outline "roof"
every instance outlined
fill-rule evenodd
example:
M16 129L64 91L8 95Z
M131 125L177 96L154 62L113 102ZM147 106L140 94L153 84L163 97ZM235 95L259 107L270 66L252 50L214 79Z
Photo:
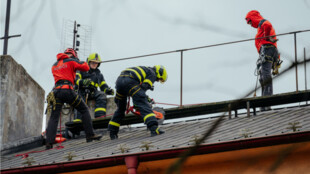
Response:
M165 134L153 137L151 137L145 127L130 127L125 126L120 130L119 139L113 141L109 139L106 129L96 130L104 135L101 141L95 141L87 144L83 136L76 139L72 139L63 143L64 148L60 149L54 149L37 153L32 153L28 155L36 162L32 166L67 162L65 157L69 151L76 155L72 160L84 160L123 155L119 147L123 145L124 154L146 153L145 149L141 147L141 143L147 141L151 142L152 148L147 152L153 152L165 150L171 150L181 148L186 148L192 145L195 137L204 134L211 126L217 118L208 118L177 122L166 124L161 126L166 132ZM294 131L288 127L295 125L297 132L305 132L310 131L310 105L304 106L297 106L289 108L284 108L262 112L257 112L255 116L247 117L246 114L240 114L239 117L231 118L226 117L207 140L204 143L205 145L217 143L239 141L244 140L246 136L253 138L261 138L273 136L280 136ZM43 146L22 152L9 154L1 156L1 170L12 168L23 167L24 160L19 157L15 157L15 155L25 153L31 151L39 151L44 150Z
M245 98L226 101L206 103L195 104L185 105L177 107L172 108L164 109L165 115L165 120L180 118L187 118L191 119L190 117L201 115L228 112L230 118L232 115L232 111L234 111L234 116L238 115L238 111L241 109L247 109L249 115L251 110L253 110L253 114L256 115L256 109L260 107L270 106L274 106L293 103L306 101L310 100L310 90L306 90L304 91L293 92L277 94L270 96L266 96ZM127 125L139 123L143 123L143 119L133 114L127 114L121 122L121 125ZM93 125L94 129L107 128L111 118L107 117L105 118L98 118L93 120ZM66 128L71 132L75 134L83 129L82 123L66 122ZM157 106L157 111L162 112L163 108L158 108ZM155 110L155 107L152 109Z

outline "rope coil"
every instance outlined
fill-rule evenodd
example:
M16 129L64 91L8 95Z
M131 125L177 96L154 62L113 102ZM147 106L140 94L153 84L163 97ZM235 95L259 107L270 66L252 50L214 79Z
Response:
M47 100L46 98L47 102L47 113L50 114L51 112L51 107L52 107L54 111L56 108L56 99L53 91L52 91L48 93L50 94L47 95Z

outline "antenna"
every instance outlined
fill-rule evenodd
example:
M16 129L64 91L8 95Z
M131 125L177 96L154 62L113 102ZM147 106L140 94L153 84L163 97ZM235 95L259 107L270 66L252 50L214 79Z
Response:
M15 37L19 37L22 35L18 34L20 35L13 35L9 36L9 31L10 17L11 1L12 0L7 0L6 15L5 28L4 37L1 37L0 39L3 39L4 40L3 55L7 55L8 45L8 39Z
M90 26L78 24L77 21L67 20L63 19L63 26L61 44L61 52L67 48L72 48L77 51L80 59L85 59L87 58L91 51L91 32L92 30ZM72 42L73 39L73 44Z

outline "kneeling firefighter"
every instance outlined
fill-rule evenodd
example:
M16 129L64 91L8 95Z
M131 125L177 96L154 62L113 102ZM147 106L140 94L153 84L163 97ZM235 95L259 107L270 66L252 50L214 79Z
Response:
M115 102L117 106L117 109L114 114L109 123L108 128L110 132L110 136L111 140L118 138L118 134L121 121L125 116L126 107L127 101L127 97L131 96L133 100L133 104L138 108L144 121L148 128L151 132L151 136L159 135L165 133L158 127L158 123L156 118L148 101L148 98L145 92L149 89L153 91L154 89L153 83L156 81L160 81L162 83L166 82L168 76L165 67L161 65L156 65L153 67L139 66L126 69L122 71L116 82L116 93Z
M96 53L91 53L87 59L87 62L90 68L90 70L86 72L80 72L76 73L76 86L80 94L86 103L88 99L94 99L95 101L95 115L94 113L95 118L106 116L106 111L107 99L106 95L114 95L114 90L109 87L105 81L103 74L102 74L98 68L100 66L101 60L100 56ZM77 114L77 119L80 119L80 113ZM99 92L98 88L99 86L100 90ZM77 121L79 120L74 120Z

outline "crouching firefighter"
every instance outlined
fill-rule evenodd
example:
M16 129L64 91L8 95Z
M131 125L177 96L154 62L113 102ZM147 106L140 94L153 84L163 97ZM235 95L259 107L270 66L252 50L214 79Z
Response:
M53 96L56 101L55 107L54 105L48 124L46 132L46 149L50 149L54 146L52 145L55 141L57 131L57 127L62 107L65 102L69 104L80 112L82 116L81 117L86 135L86 142L90 142L94 140L99 140L102 136L95 134L93 128L89 111L87 106L80 96L73 90L73 85L74 83L76 70L84 71L88 71L89 67L87 63L79 61L75 49L67 48L64 53L59 53L57 56L57 61L52 67L52 73L54 77L55 82L55 86L53 90L49 96Z
M106 115L106 111L107 99L106 95L114 95L114 90L109 87L105 81L105 80L103 75L98 68L100 65L101 61L101 57L96 53L91 53L87 59L87 62L90 68L90 70L86 72L77 72L76 75L76 86L78 89L79 94L82 96L84 101L87 102L88 99L94 99L95 101L95 110L94 117L96 118L101 117L105 117ZM81 119L81 115L78 111L77 115L77 119ZM99 86L100 90L99 92L98 88ZM80 120L76 120L74 121L78 121Z
M150 89L152 92L154 88L153 84L155 81L159 81L162 83L166 82L168 76L165 67L160 65L155 65L157 66L151 67L139 66L126 69L122 71L116 82L116 91L115 102L117 106L117 109L114 114L109 123L108 128L110 132L110 136L111 140L118 138L118 135L120 124L125 115L127 100L128 96L132 97L133 103L139 110L144 121L148 128L151 132L151 136L159 135L165 133L158 127L158 123L156 118L148 101L148 96L147 98L146 91Z

